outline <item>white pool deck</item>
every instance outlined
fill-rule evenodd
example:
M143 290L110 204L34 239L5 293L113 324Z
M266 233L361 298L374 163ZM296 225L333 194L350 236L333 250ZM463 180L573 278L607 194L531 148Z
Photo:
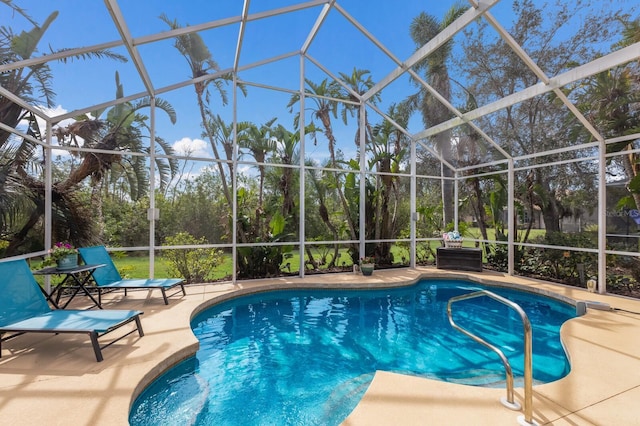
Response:
M571 373L562 380L533 387L533 420L539 425L640 425L640 300L588 293L586 290L508 276L488 271L480 273L449 272L432 268L377 270L372 277L357 276L351 273L315 275L304 278L277 279L187 286L187 297L179 295L171 297L169 306L164 306L160 292L132 291L125 298L122 292L105 295L104 306L108 309L143 309L142 324L146 335L141 338L134 334L103 350L104 362L96 362L89 340L85 335L55 335L27 334L4 342L0 362L0 425L127 425L130 405L145 386L167 368L196 352L198 344L189 327L191 317L201 309L231 295L276 288L317 287L321 288L398 285L429 277L470 278L483 283L510 283L557 294L576 300L590 300L604 302L616 309L611 311L589 309L586 315L567 322L562 329L562 339L571 359ZM360 403L344 422L346 426L400 425L516 425L523 412L508 410L500 402L506 391L447 383L379 371ZM517 386L514 398L523 405L523 388ZM80 297L77 308L84 302Z

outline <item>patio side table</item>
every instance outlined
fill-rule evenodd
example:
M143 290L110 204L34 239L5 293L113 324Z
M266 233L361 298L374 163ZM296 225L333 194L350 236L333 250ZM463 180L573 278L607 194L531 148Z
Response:
M79 265L75 267L67 269L59 269L55 266L45 268L33 272L34 275L65 275L64 279L59 283L52 286L50 293L40 286L41 290L49 302L57 309L65 309L77 294L81 291L93 301L94 305L87 309L90 309L96 306L100 309L102 309L101 303L92 295L88 287L93 281L93 274L96 269L106 266L103 264L90 264L86 265ZM65 288L72 288L73 292L70 297L62 307L59 306L60 299L62 292ZM70 284L70 286L65 286L65 284Z

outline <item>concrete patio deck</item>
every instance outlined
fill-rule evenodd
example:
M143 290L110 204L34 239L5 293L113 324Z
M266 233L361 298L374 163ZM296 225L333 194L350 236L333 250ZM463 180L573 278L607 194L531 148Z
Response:
M196 352L198 344L189 327L191 317L201 309L234 295L285 287L347 287L401 285L428 277L469 278L482 283L513 284L578 300L592 300L608 303L616 310L606 311L589 309L586 315L567 322L562 329L562 338L571 360L572 370L568 376L558 381L533 387L533 418L540 425L640 425L640 346L640 300L588 293L586 290L508 276L487 271L480 273L449 272L432 268L378 270L370 277L342 274L315 275L302 279L296 278L193 285L187 286L187 296L175 295L166 307L159 292L130 292L125 298L121 291L104 296L105 309L141 309L145 336L141 338L134 334L103 350L104 362L96 363L89 339L83 335L50 335L28 334L4 342L0 364L0 425L126 425L131 404L137 395L156 377L167 368ZM378 371L363 399L343 424L347 426L398 425L502 425L517 424L517 418L523 412L512 411L501 405L500 398L505 395L504 389L491 389L460 385ZM516 398L523 405L523 388L515 388ZM82 297L76 306L81 308Z

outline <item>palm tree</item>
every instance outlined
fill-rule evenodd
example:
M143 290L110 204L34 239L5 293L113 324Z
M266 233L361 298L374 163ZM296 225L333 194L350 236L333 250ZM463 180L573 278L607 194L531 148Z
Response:
M379 173L376 179L376 198L374 203L375 213L371 225L366 228L374 230L374 234L367 238L380 239L391 239L397 237L397 231L398 207L400 195L397 179L393 174L398 172L408 153L407 146L409 142L408 137L390 122L386 120L372 128L373 143L369 145L373 155L371 162ZM407 128L410 115L410 110L407 104L403 103L398 105L392 104L386 114L402 128ZM392 264L391 243L385 242L377 245L375 250L376 262L380 264Z
M230 76L219 77L193 82L202 122L205 128L205 133L209 141L216 159L225 197L229 206L233 205L233 200L229 185L213 131L207 124L213 120L213 115L208 106L211 94L209 90L212 86L220 96L224 106L228 103L227 94L224 87ZM213 58L211 53L198 33L188 33L176 37L174 46L186 59L191 71L191 75L193 79L199 78L220 70L219 66ZM160 19L168 25L172 30L182 28L175 20L170 20L166 14L161 14ZM233 176L232 166L230 164L230 172Z
M76 118L75 122L67 126L54 129L54 133L60 145L72 145L79 146L82 140L82 147L100 149L150 153L144 142L144 130L148 129L147 122L149 118L137 111L151 107L151 99L146 97L134 102L127 102L116 105L108 110L105 119L100 119L105 109L92 112L91 116L86 114ZM123 157L116 155L90 153L92 154L82 154L83 162L74 169L67 179L57 185L58 190L65 191L83 181L86 177L91 176L98 182L102 176L114 164L124 161L127 174L130 179L131 196L135 200L146 194L148 190L148 180L145 159L139 156ZM161 158L156 160L156 167L159 172L161 189L168 185L177 169L177 161L173 159L167 160ZM172 124L176 123L177 118L175 109L166 101L156 97L155 107L166 112ZM155 143L168 155L174 154L171 146L162 138L156 136ZM116 99L122 98L125 92L116 71Z
M623 21L624 28L622 33L623 37L619 44L620 47L624 47L629 46L635 43L640 42L640 18L636 18L635 20L627 21Z
M630 67L618 67L617 69L609 70L594 76L592 84L582 98L581 102L582 108L586 110L585 116L594 122L597 128L607 137L615 137L637 133L640 129L640 114L637 107L640 103L640 92L633 90L633 82L634 76ZM632 140L613 144L607 146L607 152L617 152L628 151L628 153L619 157L628 180L628 187L636 209L640 209L640 158L637 153L633 152L635 145Z
M238 131L238 143L241 148L248 150L258 164L259 174L259 187L258 210L263 210L264 183L265 175L265 166L264 164L267 154L275 151L276 143L273 137L273 130L272 126L278 118L272 118L259 127L252 123L247 123L241 126L237 125L242 128Z
M640 84L637 63L623 65L598 74L591 78L588 84L578 86L577 90L587 89L578 94L579 108L605 138L612 138L640 132L640 92L638 88ZM613 158L619 158L628 180L627 187L630 192L631 203L636 209L640 209L640 158L635 151L636 147L632 140L607 145L607 152L625 152L625 154ZM616 46L625 47L640 41L640 17L632 21L623 21L623 38ZM628 200L622 200L623 204Z
M339 166L335 151L336 141L331 122L331 116L337 118L337 102L330 99L340 96L339 89L335 83L331 83L326 79L319 84L315 84L310 80L306 78L306 84L310 93L316 96L309 96L305 99L313 101L315 106L312 110L312 117L319 119L322 124L323 132L328 141L328 148L330 156L330 162L329 166L332 168L339 168ZM353 240L357 239L358 233L350 212L349 205L339 182L340 178L336 171L334 177L336 181L335 187L339 197L343 209L343 213ZM293 106L300 101L300 94L294 94L291 98L287 106L291 111ZM294 122L298 127L300 112L295 115ZM311 123L314 129L315 123Z
M354 140L355 144L359 149L361 109L359 105L361 99L353 94L352 91L359 95L363 95L374 86L374 83L369 70L354 69L350 75L340 72L339 74L344 83L352 90L350 91L343 87L340 88L340 97L353 102L358 103L358 105L347 103L342 104L341 116L344 123L347 124L347 114L354 116L355 109L357 121L357 129ZM368 145L371 139L372 130L368 120L367 114L365 108L365 145ZM378 93L369 100L374 104L380 100L380 94Z
M278 125L273 134L275 145L275 153L280 163L289 166L296 164L298 160L298 148L300 137L298 132L291 132L281 125ZM281 174L278 185L283 197L282 201L281 210L283 217L287 218L291 216L292 221L297 228L299 216L296 211L294 198L295 176L291 167L284 167L280 169Z
M338 241L339 237L338 228L331 222L329 210L326 203L327 193L329 190L327 181L322 178L320 171L314 168L309 168L307 174L310 183L315 190L316 198L318 205L318 213L322 221L329 230L332 236L334 241ZM339 246L334 243L334 252L331 261L327 267L330 268L334 267L338 258L339 250ZM312 159L307 159L305 162L306 166L315 168L316 164ZM312 254L308 253L309 260L316 268L316 264Z
M107 111L103 109L77 117L75 122L65 127L58 127L53 130L59 144L65 146L73 145L99 149L136 152L150 152L150 148L144 142L148 116L139 113L140 110L151 107L151 99L146 97L136 102L127 102L116 105ZM91 205L97 214L94 218L96 224L102 224L102 194L100 189L103 179L113 168L119 168L118 174L127 181L128 195L135 201L147 195L149 188L148 168L145 157L106 154L100 153L81 153L82 162L71 171L67 178L54 184L54 192L69 192L88 177L91 177L92 194ZM160 191L164 190L177 172L177 159L155 158L156 169L159 175ZM166 100L155 98L155 107L167 113L171 122L175 124L177 117L174 109ZM163 138L156 136L155 142L164 155L173 155L173 149ZM124 97L124 90L117 71L115 75L116 89L116 99ZM100 118L105 111L106 117ZM101 239L102 231L97 238Z
M422 61L416 65L416 71L424 71L426 82L448 101L451 101L451 85L447 66L447 62L451 54L454 40L450 39ZM432 39L464 13L468 8L458 2L450 8L440 22L436 17L423 12L413 19L410 28L411 37L419 49ZM436 99L427 91L423 88L420 93L410 99L410 102L421 110L424 124L428 127L436 125L452 118L452 114L447 107ZM442 188L443 193L444 217L445 223L453 222L453 213L454 209L452 172L448 167L444 167L443 172L444 178ZM453 154L451 139L452 135L450 131L445 131L435 135L435 143L444 161L451 161Z
M18 253L20 248L28 239L32 229L38 225L44 212L44 183L37 178L39 161L36 155L39 146L28 139L21 139L4 130L0 130L0 167L1 179L5 185L2 191L0 210L2 221L2 229L9 230L5 237L10 243L4 255L12 255ZM53 187L53 210L54 236L63 239L69 239L78 244L90 241L92 236L93 217L74 190L81 172L75 171L75 175ZM51 89L51 70L47 63L39 63L22 68L17 68L1 73L0 80L2 87L25 100L35 102L34 93L39 93L38 103L44 101L47 106L52 106L55 94ZM41 27L10 1L3 0L4 4L25 17L34 27L17 35L9 28L0 26L0 63L13 63L32 58L38 51L37 47L44 34L58 15L57 11L50 14ZM0 122L14 128L22 121L27 123L27 134L38 140L44 140L34 115L13 102L9 98L0 95ZM106 58L127 62L125 58L106 49L74 56L75 59Z

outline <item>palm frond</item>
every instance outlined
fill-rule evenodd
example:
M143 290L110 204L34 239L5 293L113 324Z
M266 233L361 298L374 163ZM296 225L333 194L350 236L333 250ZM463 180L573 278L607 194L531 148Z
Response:
M158 108L162 110L167 113L172 124L175 124L177 121L177 114L175 110L171 104L166 100L161 98L156 98L155 100L156 108Z
M14 11L22 16L29 21L32 25L36 26L38 25L36 21L31 18L30 15L27 14L25 10L14 4L12 0L0 0L3 3L10 8L14 10Z
M45 99L48 107L52 107L54 103L55 93L52 88L53 76L50 67L46 64L42 64L31 68L33 76L34 76L38 83L38 89L41 94Z
M107 49L94 50L96 51L79 53L74 55L59 59L61 63L73 62L73 60L100 59L110 59L118 61L124 63L129 61L127 57ZM70 48L63 48L55 51L51 50L51 53L62 53L76 49Z
M174 151L170 144L167 141L160 137L156 137L155 141L157 146L161 147L165 154L169 156L174 155ZM179 163L177 159L171 157L166 160L168 163L170 175L170 180L176 175L178 171ZM162 160L164 161L165 159L157 159Z
M59 13L58 11L53 11L46 19L42 26L35 25L30 31L23 31L16 37L11 40L12 49L21 59L29 59L37 49L38 44L51 23L55 20Z
M148 168L145 159L138 156L136 156L127 160L129 167L124 168L129 188L129 194L132 200L137 200L147 194L149 185L148 174Z

